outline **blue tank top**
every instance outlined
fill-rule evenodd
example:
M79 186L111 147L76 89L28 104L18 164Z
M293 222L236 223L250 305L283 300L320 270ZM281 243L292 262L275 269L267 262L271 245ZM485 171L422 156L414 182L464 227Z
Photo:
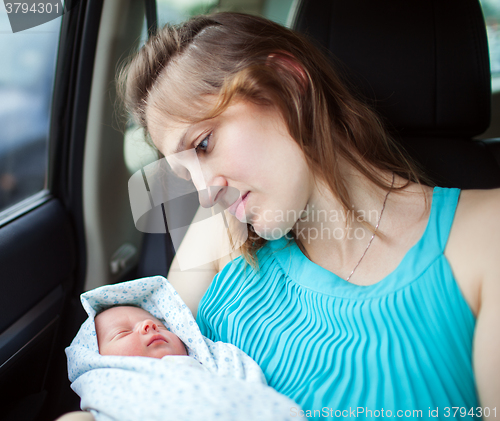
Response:
M454 407L471 409L478 406L472 363L472 347L475 319L456 282L444 252L456 209L460 190L435 187L429 219L424 235L407 253L397 268L380 282L367 286L352 284L307 259L296 243L285 238L268 242L258 253L260 271L253 270L241 256L225 266L215 278L201 301L197 318L202 333L212 340L231 343L250 355L261 367L270 386L296 401L310 417L350 418L355 414L361 417L392 416L412 414L412 418L450 419Z

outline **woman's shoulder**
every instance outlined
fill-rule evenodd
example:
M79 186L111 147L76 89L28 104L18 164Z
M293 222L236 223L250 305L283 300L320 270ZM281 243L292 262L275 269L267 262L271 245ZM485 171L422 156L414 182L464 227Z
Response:
M460 197L459 207L463 208L467 212L469 211L474 212L490 212L499 210L500 202L500 187L495 189L475 190L462 190Z
M465 190L461 192L445 254L449 261L456 279L475 315L479 312L481 300L481 292L486 283L500 281L500 241L497 240L500 236L500 188L491 190Z
M454 221L452 234L462 239L462 242L466 240L479 249L494 247L499 243L493 234L500 234L500 189L492 189L490 190L464 190L461 192Z
M468 240L472 252L474 252L484 268L489 269L495 268L500 270L500 240L500 189L494 189L490 190L466 190L462 192L458 208L457 207L456 223L463 240ZM500 280L500 272L497 272L498 277Z

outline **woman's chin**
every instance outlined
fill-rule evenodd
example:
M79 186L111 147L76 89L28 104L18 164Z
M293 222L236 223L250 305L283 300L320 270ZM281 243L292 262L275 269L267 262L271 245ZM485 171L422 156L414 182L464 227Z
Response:
M266 226L262 227L258 225L253 225L253 229L258 236L268 241L272 241L277 240L281 238L289 232L292 229L288 227L284 227L276 226L272 227Z

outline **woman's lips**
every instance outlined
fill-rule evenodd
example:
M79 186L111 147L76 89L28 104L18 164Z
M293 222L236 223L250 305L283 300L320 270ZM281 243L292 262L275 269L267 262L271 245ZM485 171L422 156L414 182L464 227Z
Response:
M167 343L166 339L163 336L159 335L154 335L150 340L147 346L149 346L157 342L163 342Z
M240 198L229 207L228 210L231 214L235 216L238 220L242 221L245 217L245 206L248 199L249 193L250 192L247 192Z

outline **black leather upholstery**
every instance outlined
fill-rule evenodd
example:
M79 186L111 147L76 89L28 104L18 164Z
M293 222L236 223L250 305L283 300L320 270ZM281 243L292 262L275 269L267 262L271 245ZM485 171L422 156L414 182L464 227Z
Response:
M308 34L318 44L333 53L337 67L344 77L366 97L384 118L389 129L415 159L419 160L427 173L438 185L465 188L487 188L500 186L500 166L493 156L492 149L497 149L498 144L473 141L472 137L484 132L489 127L491 88L486 31L480 6L478 0L425 0L413 1L391 0L302 0L296 16L295 29Z

